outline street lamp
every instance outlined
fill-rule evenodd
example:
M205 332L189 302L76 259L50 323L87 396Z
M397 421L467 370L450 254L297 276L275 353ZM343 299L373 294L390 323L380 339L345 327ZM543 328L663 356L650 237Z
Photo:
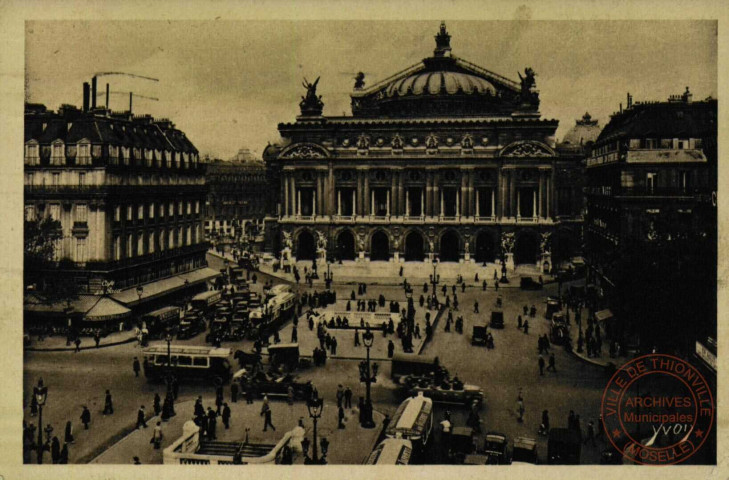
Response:
M437 268L438 264L437 261L433 261L433 273L430 277L431 282L432 286L432 296L433 300L437 300L437 286L439 283L439 276L437 273Z
M141 302L142 294L143 296L144 289L140 284L136 289L136 294L137 292L139 302Z
M325 278L326 288L328 291L331 287L331 284L333 279L330 268L331 262L327 260L327 271L325 274Z
M310 398L307 402L307 407L310 418L313 420L313 432L312 457L308 463L313 464L319 464L324 462L323 457L321 461L318 457L317 446L317 420L321 417L323 409L323 399L318 397L314 398Z
M173 377L171 362L171 349L172 335L170 331L168 330L165 336L165 340L167 344L167 395L170 399L171 407L173 404L174 396L172 391Z
M375 424L372 416L371 387L371 383L376 381L378 366L375 362L370 368L370 349L373 345L374 337L368 326L362 337L363 342L366 348L366 361L360 363L360 381L365 383L366 387L366 395L361 425L364 428L374 428Z
M48 388L44 386L42 378L38 380L38 385L34 389L34 394L39 410L38 444L38 464L43 464L43 459L44 446L43 439L43 425L42 416L43 408L47 400Z

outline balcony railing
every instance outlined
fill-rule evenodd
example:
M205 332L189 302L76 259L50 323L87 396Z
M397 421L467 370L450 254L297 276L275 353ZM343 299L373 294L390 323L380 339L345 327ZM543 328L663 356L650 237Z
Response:
M657 187L653 188L643 187L620 187L613 190L615 196L676 196L681 197L692 196L696 196L707 192L702 192L696 188L668 187Z

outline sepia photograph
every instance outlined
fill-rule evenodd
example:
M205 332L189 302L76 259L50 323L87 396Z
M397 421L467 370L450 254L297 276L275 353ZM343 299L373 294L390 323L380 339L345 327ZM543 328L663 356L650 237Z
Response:
M22 404L15 405L18 425L22 419L22 456L12 463L73 465L244 465L475 466L465 473L484 476L491 466L611 465L717 465L717 358L719 21L715 20L534 20L518 15L512 20L306 20L27 20L24 25L23 190L22 324Z

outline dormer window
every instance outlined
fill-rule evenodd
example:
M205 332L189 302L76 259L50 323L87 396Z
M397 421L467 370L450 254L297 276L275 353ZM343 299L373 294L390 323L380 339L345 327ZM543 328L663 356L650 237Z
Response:
M112 145L111 145L107 148L109 148L109 160L110 164L114 165L118 165L119 147Z
M25 146L25 164L34 166L40 164L39 150L39 146L36 140L30 140Z
M52 145L51 151L51 155L50 164L53 165L65 165L65 148L64 143L60 140L56 140Z
M150 167L153 166L153 151L150 149L145 149L144 153L145 155L145 162L146 166Z
M189 164L189 157L187 152L183 152L182 155L183 156L183 160L184 168L188 168Z
M128 166L130 163L130 148L128 147L122 147L123 163Z
M91 146L88 140L83 140L78 143L78 150L76 162L77 165L91 165Z

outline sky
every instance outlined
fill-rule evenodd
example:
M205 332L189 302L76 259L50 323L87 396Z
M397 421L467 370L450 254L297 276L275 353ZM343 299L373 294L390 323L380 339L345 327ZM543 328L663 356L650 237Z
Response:
M363 71L368 86L432 55L440 21L205 21L31 21L26 23L26 100L56 109L62 104L82 105L82 84L99 72L124 72L158 79L159 83L125 76L99 76L98 92L104 92L107 81L112 92L129 92L159 99L134 98L133 113L171 119L205 155L228 159L241 148L248 148L259 156L268 143L278 141L277 123L296 121L305 78L312 82L320 75L318 90L324 103L324 115L351 115L350 98L356 72ZM717 95L717 23L710 21L446 21L453 54L515 81L526 66L535 69L543 118L559 119L558 140L587 111L604 126L630 92L636 101L664 100L690 86L696 100ZM128 110L128 94L111 95L111 110ZM105 103L101 94L97 104Z

